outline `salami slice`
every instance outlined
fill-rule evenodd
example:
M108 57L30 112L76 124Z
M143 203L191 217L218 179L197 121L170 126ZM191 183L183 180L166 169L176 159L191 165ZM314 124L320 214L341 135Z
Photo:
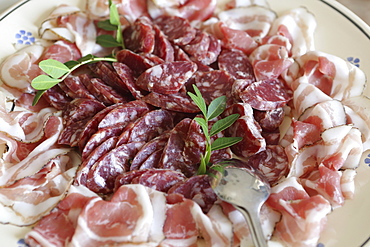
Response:
M133 75L133 71L125 64L116 62L118 63L113 63L113 66L119 76L128 89L134 97L136 99L140 99L144 97L147 93L136 85L136 80Z
M187 163L194 164L198 164L200 161L201 154L203 154L205 150L206 144L206 140L204 135L199 124L193 119L190 124L187 136L186 136L184 149L183 154L185 160L187 160Z
M249 80L254 83L255 79L252 65L250 62L247 55L245 55L242 51L238 50L224 50L224 52L223 50L218 58L218 65L219 69L227 72L235 79L244 79Z
M199 112L199 108L194 104L190 97L182 93L172 94L168 95L151 92L142 99L145 102L154 106L173 111L189 113L197 113Z
M287 104L287 103L292 97L291 93L283 84L280 80L276 79L272 79L270 80L264 80L256 82L248 86L240 95L242 101L251 105L255 109L263 111L273 110L277 108L282 107Z
M76 121L67 125L62 131L59 137L58 138L58 144L67 145L74 147L78 145L79 137L81 134L88 121L88 119L84 119L82 120Z
M72 77L67 77L64 81L65 85L72 91L75 93L78 98L96 99L93 94L91 94L87 88L85 86L86 82L85 84L83 81L84 80L90 81L90 77L88 75L84 74L80 75Z
M138 77L136 84L142 89L147 91L154 92L162 94L174 94L178 92L183 86L193 75L197 69L197 65L194 63L186 61L174 61L176 62L171 62L154 66L148 69Z
M101 79L97 78L93 78L92 80L91 78L91 83L95 90L101 92L101 93L104 98L104 102L105 102L110 105L113 104L129 102L129 97L125 97L121 94L116 91L111 87L110 86L105 84Z
M153 27L155 34L155 44L154 48L153 53L154 54L161 58L166 62L173 62L174 60L174 49L172 45L165 35L156 24Z
M115 125L109 127L98 129L89 139L84 147L82 151L82 158L83 160L87 158L93 151L93 150L99 146L105 141L110 138L116 136L117 138L121 134L123 130L123 126L121 125Z
M267 145L265 150L259 153L254 155L249 158L247 163L251 166L260 171L262 175L266 178L271 185L275 185L281 178L287 175L289 167L288 159L286 154L284 148L279 145Z
M116 72L111 64L107 62L96 62L98 63L89 64L89 67L92 72L106 84L113 88L114 90L123 96L127 96L129 92L129 91Z
M58 85L55 86L49 89L44 92L43 97L49 104L58 110L62 110L71 100L72 102L72 98L67 95Z
M127 49L126 49L119 51L116 56L117 61L126 64L133 72L134 76L137 77L141 75L144 71L155 65L159 64L160 60L155 60L143 54L138 54L131 51Z
M176 16L169 16L165 15L158 18L156 18L155 23L163 31L170 41L177 45L181 45L181 46L189 44L195 37L196 33L196 28L192 27L190 23L187 19Z
M110 151L116 146L117 140L117 136L112 136L114 137L109 138L103 142L91 152L89 156L84 158L80 166L76 176L75 184L78 184L87 186L88 180L87 182L87 177L89 172L92 168L95 163L104 155Z
M87 175L87 187L93 191L97 193L101 193L106 194L112 193L115 185L115 181L118 176L123 173L129 170L129 162L135 155L144 143L142 142L130 142L132 143L124 144L113 149L100 158L93 166L89 171Z
M67 126L75 122L89 118L93 117L95 114L105 108L104 104L96 100L77 98L70 102L65 108L63 112L63 123Z
M207 104L210 104L212 100L216 99L218 97L222 96L226 96L229 101L229 105L232 100L231 93L232 86L234 81L226 71L215 70L213 71L198 73L198 75L195 79L195 83L201 93Z
M114 104L110 100L106 98L98 88L94 87L93 83L91 83L91 81L92 77L86 74L84 74L79 76L83 76L82 80L81 78L81 81L85 86L88 91L99 101L108 106ZM102 81L99 82L103 83Z
M140 100L134 100L136 101L131 101L127 103L120 105L116 108L109 112L100 122L98 126L98 128L103 128L119 124L126 126L129 123L136 120L136 119L140 117L151 109L149 105L144 102Z
M254 113L254 117L264 131L272 131L276 130L280 126L283 121L285 115L284 111L282 107L273 110L267 111L261 111L255 110Z
M195 37L191 42L186 45L182 46L184 50L190 57L196 61L201 61L201 59L205 57L209 49L211 41L210 35L207 33L199 29L196 29L196 33Z
M155 39L155 34L151 20L147 16L142 16L137 18L134 23L123 31L124 42L127 49L131 50L137 53L143 52L144 53L152 53L154 49Z
M211 187L210 182L210 177L207 175L198 175L187 179L182 182L180 182L175 185L170 189L168 191L169 194L176 193L184 195L184 198L191 199L197 203L202 209L204 213L207 213L216 201L217 200L217 196Z
M145 167L151 166L150 167L154 168L158 167L158 163L155 162L160 160L147 160L155 153L159 154L161 155L165 146L167 143L169 136L170 131L169 133L168 131L155 138L146 143L135 156L131 163L130 170L134 170L143 169L144 167L144 162L145 164L146 162Z
M265 139L261 136L262 129L259 125L255 120L253 116L253 109L247 104L235 104L226 110L226 114L230 114L237 113L242 116L230 127L225 131L225 136L237 137L241 137L244 139L242 141L230 147L232 151L235 155L242 157L247 158L252 155L258 153L266 149L266 144Z
M117 178L116 183L116 187L126 184L140 184L162 192L166 192L172 187L178 183L184 181L186 178L182 173L171 170L163 169L146 169L138 172L136 171L132 171L121 175Z
M186 162L182 154L185 146L185 140L189 130L190 125L192 120L187 118L180 122L171 130L170 134L169 139L163 151L163 154L158 168L169 169L182 172L185 176L189 177L193 176L196 172L197 168L195 165L190 165Z

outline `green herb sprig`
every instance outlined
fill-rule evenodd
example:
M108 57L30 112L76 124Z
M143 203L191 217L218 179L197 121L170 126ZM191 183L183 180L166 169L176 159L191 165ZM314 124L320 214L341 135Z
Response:
M116 5L111 2L113 1L109 0L109 8L110 18L106 20L97 22L98 27L104 30L111 31L117 31L114 33L116 33L115 37L111 35L104 34L97 37L96 42L104 47L121 47L125 50L125 46L122 33L122 29L120 20L120 16Z
M117 60L116 58L108 57L99 58L92 55L87 55L76 61L69 61L65 63L62 63L56 60L52 59L43 60L38 65L45 74L40 75L32 80L31 85L34 89L38 90L33 100L33 105L36 105L39 100L44 92L49 89L53 87L66 78L74 71L85 64L89 64L101 61L116 62Z
M201 126L203 132L206 139L206 144L205 153L201 155L200 165L198 169L197 175L206 174L208 165L210 166L211 153L213 151L229 147L241 141L243 137L223 137L215 139L212 143L211 138L216 135L222 131L228 128L239 118L240 114L233 114L226 117L215 122L210 129L209 121L221 115L224 111L226 107L226 96L222 96L215 99L207 106L203 97L201 93L197 87L194 84L193 86L195 94L188 92L188 94L201 111L204 117L197 117L193 119Z

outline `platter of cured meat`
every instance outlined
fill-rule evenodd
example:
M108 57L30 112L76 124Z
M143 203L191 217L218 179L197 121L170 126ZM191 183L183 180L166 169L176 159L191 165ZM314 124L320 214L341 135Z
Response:
M229 127L213 137L243 137L241 141L229 147L213 151L209 159L212 163L235 158L243 161L236 164L256 168L270 183L273 192L262 208L260 219L269 246L313 246L328 247L369 246L370 185L370 94L367 79L370 75L370 27L342 5L333 0L237 0L225 1L207 0L167 1L149 0L113 1L119 14L124 46L107 47L97 43L99 34L115 37L115 30L108 30L99 24L109 19L108 0L24 0L0 15L0 166L0 237L3 245L12 246L253 246L248 227L242 215L231 205L218 199L209 185L209 174L213 168L206 166L206 173L199 174L202 155L207 147L204 130L195 119L202 113L189 96L198 87L207 105L220 96L227 96L225 112L208 123L215 126L217 120L237 113L240 117ZM45 72L39 65L40 61L52 59L69 65L107 56L113 59L83 65L45 91L36 105L31 105L37 90L31 86L31 81Z

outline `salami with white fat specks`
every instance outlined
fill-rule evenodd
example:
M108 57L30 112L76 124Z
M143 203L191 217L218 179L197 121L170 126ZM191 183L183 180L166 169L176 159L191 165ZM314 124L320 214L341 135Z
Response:
M172 45L165 35L160 29L157 25L153 25L153 27L155 34L155 44L154 48L153 53L162 59L166 62L173 62L174 60L174 49Z
M87 186L87 176L92 167L100 158L113 149L116 145L118 138L117 136L112 136L103 142L90 153L89 156L85 157L82 162L77 173L76 178L76 184L79 184Z
M43 96L49 104L58 110L62 110L71 100L72 102L72 98L67 95L58 85L55 86L49 89L44 92Z
M195 37L196 35L196 29L192 26L188 20L177 16L161 16L154 21L156 25L158 25L161 30L163 31L170 41L176 45L180 45L181 46L189 44Z
M246 88L242 93L241 91L240 97L242 101L251 105L255 109L263 111L273 110L277 108L282 107L287 104L287 103L292 97L291 93L284 85L280 80L276 79L271 79L269 80L264 80L253 83Z
M182 173L171 170L165 169L146 169L142 170L136 171L131 171L121 175L116 179L116 188L118 188L122 185L129 184L141 184L143 185L159 191L166 192L172 187L177 184L185 180L186 178Z
M65 108L62 115L63 119L63 124L67 126L75 122L93 117L94 115L100 111L105 108L105 105L100 102L96 100L89 99L77 98L70 102Z
M150 167L152 168L156 168L158 167L158 163L164 148L167 143L170 133L168 130L167 132L165 132L159 136L151 140L144 145L135 156L131 163L130 170L135 170L144 169L144 162L146 168ZM159 159L154 159L154 161L152 156L153 156L157 158L158 154L159 156L160 154ZM149 158L152 157L151 159Z
M207 175L197 175L178 183L168 190L168 194L175 193L182 194L186 198L191 199L199 204L205 214L208 212L218 198L214 192L210 184L210 177Z
M261 111L255 110L254 112L254 116L256 120L264 131L275 131L281 124L283 122L285 113L282 107L273 110L267 111Z
M101 79L97 78L92 78L90 82L93 87L94 87L96 91L99 91L104 98L104 102L109 105L114 104L120 103L124 103L129 101L129 98L123 96L108 85L104 83Z
M185 176L190 177L196 173L197 169L195 165L190 164L185 161L183 154L182 155L185 145L185 140L189 130L190 125L192 120L187 117L180 122L171 130L170 134L169 139L164 149L161 159L159 163L159 168L175 170L176 171L182 172Z
M201 61L201 58L203 58L209 50L211 39L209 34L199 29L196 29L196 35L194 39L189 43L186 45L182 46L183 50L188 54L190 58L194 59L196 61Z
M262 129L259 125L255 120L253 114L253 110L250 105L241 103L231 105L225 112L225 116L233 114L240 114L240 118L230 127L225 131L225 136L236 137L241 137L244 139L242 141L230 147L232 151L235 155L242 157L247 158L252 155L258 153L266 149L266 144L265 140L262 136Z
M88 82L83 82L84 80L89 81L90 81L91 78L85 74L81 74L83 75L80 75L72 77L67 77L64 81L65 85L72 91L75 93L78 98L96 99L99 100L91 93L89 91L85 86L85 84Z
M153 25L150 19L146 16L142 16L135 20L135 21L132 25L126 28L123 32L124 43L127 49L131 50L137 53L143 52L144 53L152 53L154 49L155 39L155 33L153 29Z
M88 119L84 119L82 120L76 121L71 123L66 126L65 126L60 135L58 138L58 144L67 145L74 147L78 145L79 137L81 134L88 121Z
M113 192L116 178L121 174L129 170L129 162L143 145L143 142L132 142L130 143L124 144L111 150L104 155L92 166L87 175L87 179L86 184L88 188L97 193L101 193L108 194Z
M259 171L264 175L270 184L273 185L277 183L281 178L287 175L289 167L288 168L289 164L287 156L283 147L279 145L267 145L265 150L259 153L249 157L247 164L253 167Z
M183 86L193 75L197 69L197 65L193 62L181 61L176 61L157 65L152 67L148 69L137 78L136 84L144 90L161 94L174 94L178 92Z
M122 133L123 129L123 125L118 124L116 125L98 129L89 139L82 150L82 158L83 160L87 158L93 151L93 150L99 146L105 141L110 138L114 136L118 136Z
M139 87L137 86L136 82L136 78L134 78L133 73L133 72L126 64L117 62L112 64L114 65L113 66L116 71L118 75L131 93L134 97L136 99L140 99L144 97L147 93Z
M140 100L134 100L136 101L131 101L127 103L120 105L116 108L109 112L100 122L98 126L98 128L103 128L111 126L118 124L121 124L126 125L131 122L142 116L142 115L151 110L150 106L144 102Z
M195 105L189 96L183 93L170 94L168 95L152 92L142 98L142 100L151 105L172 111L182 112L189 113L195 113L199 112L199 108Z
M247 55L242 52L243 51L237 50L223 50L219 56L218 59L218 65L219 69L227 72L235 79L243 79L250 80L251 82L255 81L255 79L252 65L249 60Z
M193 119L190 124L187 136L186 136L184 149L183 154L185 160L189 163L194 164L198 164L200 161L201 154L203 154L205 150L206 144L206 140L204 135L199 124Z

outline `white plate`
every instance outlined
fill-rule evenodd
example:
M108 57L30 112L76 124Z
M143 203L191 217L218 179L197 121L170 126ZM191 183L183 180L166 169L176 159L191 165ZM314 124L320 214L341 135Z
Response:
M316 16L318 27L315 35L316 49L347 59L357 65L370 77L370 27L350 11L335 1L331 0L269 0L271 7L278 13L295 7L304 6ZM346 202L344 207L337 209L329 215L328 223L320 240L319 247L360 247L370 246L370 154L364 153L356 180L356 191L355 198ZM23 42L31 41L37 37L37 27L53 8L63 3L77 5L83 9L85 0L26 0L17 4L11 9L0 15L0 28L1 32L0 47L0 61L6 56L15 52L19 45L15 45L23 38ZM25 246L21 239L29 228L21 228L5 225L0 225L0 232L1 246L18 247ZM369 86L364 94L370 96Z

